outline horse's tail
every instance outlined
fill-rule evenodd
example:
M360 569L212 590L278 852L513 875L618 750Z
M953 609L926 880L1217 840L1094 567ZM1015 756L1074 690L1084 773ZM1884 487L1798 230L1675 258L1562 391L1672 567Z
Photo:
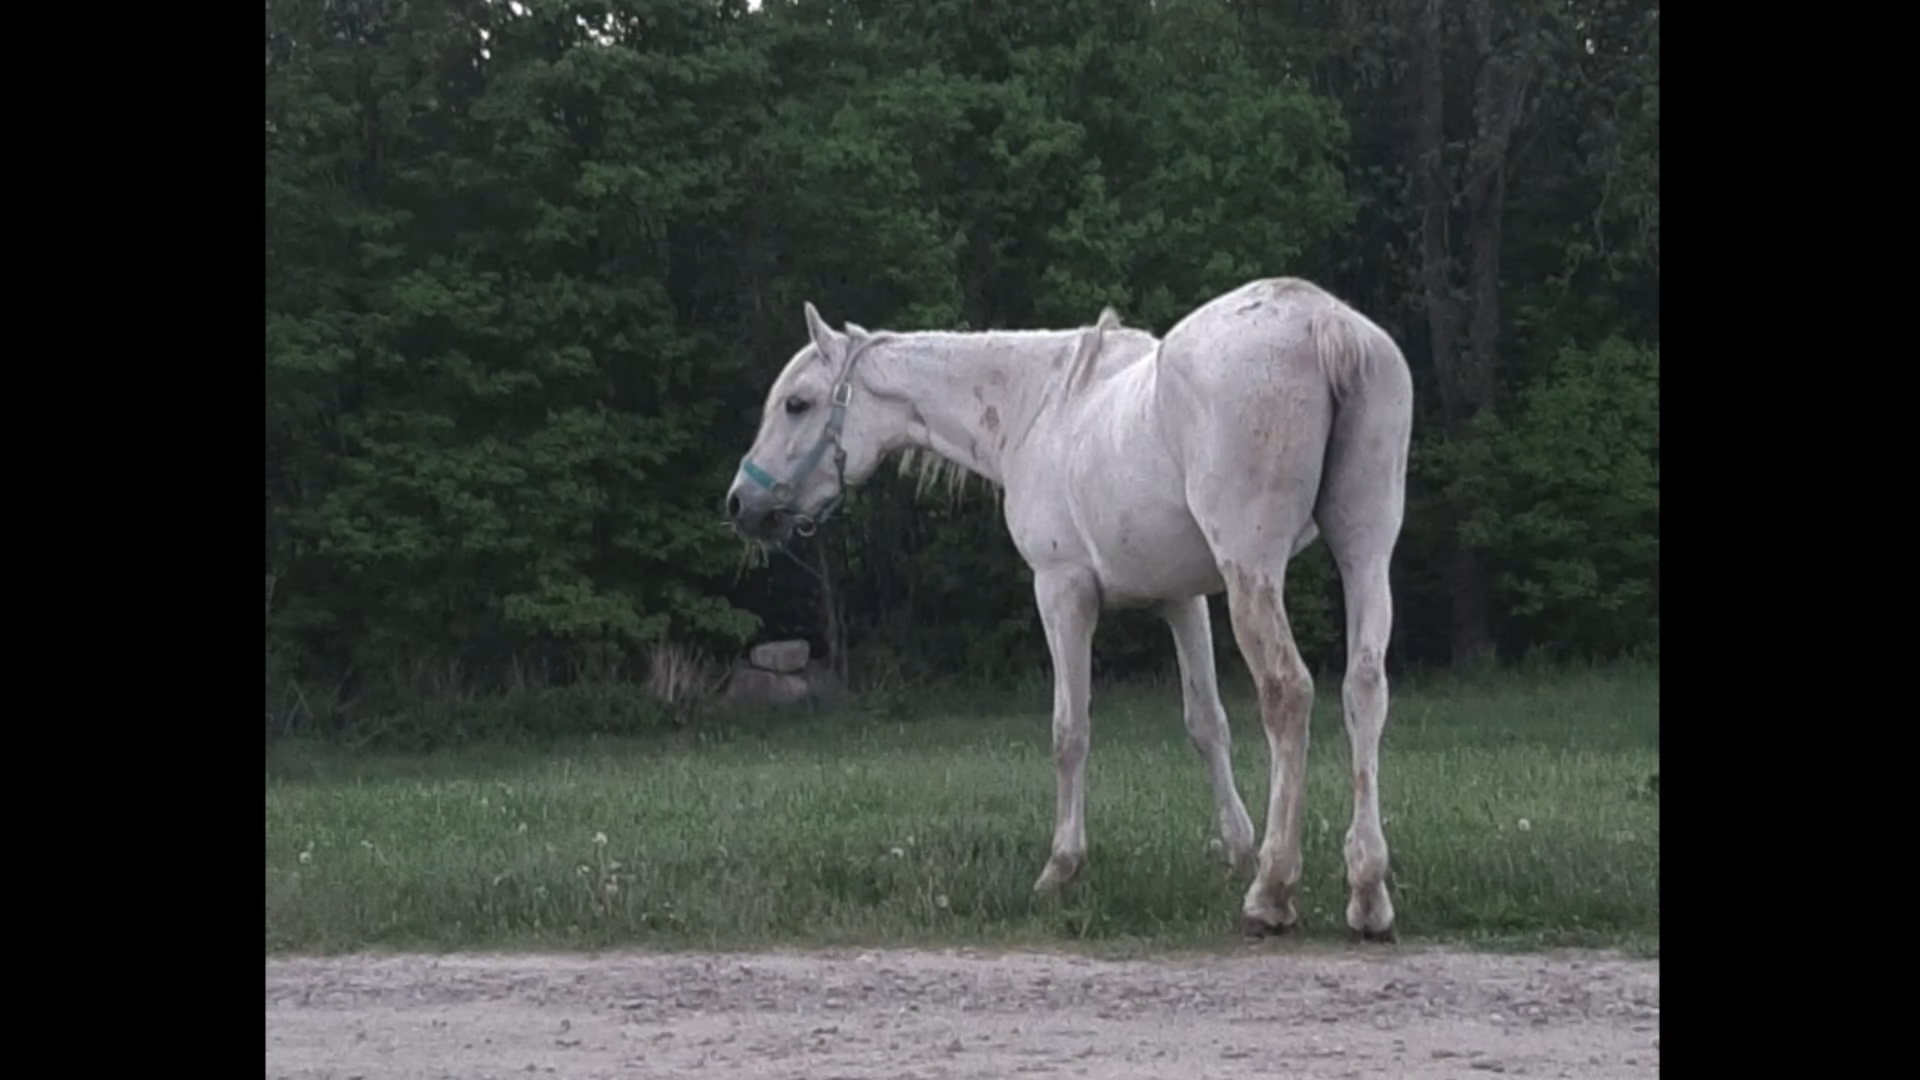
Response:
M1413 416L1413 387L1410 371L1400 347L1384 329L1345 304L1327 305L1310 317L1310 329L1333 403L1327 446L1328 458L1315 508L1331 489L1345 492L1343 498L1386 500L1374 509L1397 523L1403 510L1405 477Z
M1377 361L1379 344L1386 339L1384 334L1342 304L1323 307L1310 317L1310 328L1318 356L1336 403L1344 401L1367 376L1373 364Z
M1404 369L1406 361L1394 339L1364 315L1339 301L1311 314L1307 325L1313 334L1313 352L1317 352L1335 406L1362 391L1368 380L1382 375L1382 369Z

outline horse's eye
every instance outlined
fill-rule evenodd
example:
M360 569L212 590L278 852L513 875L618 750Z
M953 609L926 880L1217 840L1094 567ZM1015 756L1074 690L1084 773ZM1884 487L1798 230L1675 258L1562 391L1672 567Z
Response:
M789 415L799 415L805 413L811 406L811 402L804 398L797 396L792 396L785 401L785 409Z

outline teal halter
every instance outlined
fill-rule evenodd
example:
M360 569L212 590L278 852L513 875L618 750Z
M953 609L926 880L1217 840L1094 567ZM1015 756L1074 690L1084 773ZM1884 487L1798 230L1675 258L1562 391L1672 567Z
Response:
M855 363L875 338L867 337L852 347L840 380L832 391L829 417L818 439L789 481L782 482L744 456L739 471L750 480L771 492L776 500L776 509L793 514L795 533L804 537L812 535L844 501L846 485L845 476L846 453L839 440L853 388L851 377ZM838 481L836 494L814 514L803 513L792 501L799 487L819 465L829 448L833 450L833 459Z

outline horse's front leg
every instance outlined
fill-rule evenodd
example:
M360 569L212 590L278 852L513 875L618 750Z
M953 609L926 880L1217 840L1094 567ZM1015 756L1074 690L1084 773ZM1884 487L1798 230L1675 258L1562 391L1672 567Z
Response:
M1087 848L1084 823L1085 769L1090 737L1089 717L1091 644L1099 613L1098 587L1092 573L1080 568L1052 568L1035 573L1035 596L1051 654L1054 677L1052 736L1057 782L1055 825L1049 861L1035 884L1036 892L1053 889L1071 880L1082 866Z
M1215 802L1219 835L1229 865L1237 870L1253 860L1256 836L1247 810L1236 788L1230 761L1231 735L1224 707L1219 696L1214 651L1206 597L1200 596L1161 604L1160 612L1172 631L1182 683L1183 714L1187 732L1206 769Z

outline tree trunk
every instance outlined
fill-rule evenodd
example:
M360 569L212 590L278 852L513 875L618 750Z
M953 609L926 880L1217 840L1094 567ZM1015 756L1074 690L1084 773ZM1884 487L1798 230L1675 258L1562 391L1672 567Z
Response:
M1452 187L1446 175L1444 113L1443 40L1439 0L1415 0L1416 20L1412 35L1412 87L1415 95L1410 168L1415 206L1418 212L1421 253L1419 272L1420 296L1427 320L1431 354L1439 384L1444 425L1450 432L1459 420L1460 396L1455 385L1458 370L1457 347L1458 312L1449 270L1448 213Z
M1421 239L1419 281L1440 400L1443 430L1452 438L1466 437L1471 420L1485 399L1480 391L1480 356L1471 346L1464 357L1460 348L1460 298L1454 287L1448 215L1454 192L1446 167L1444 40L1440 0L1417 0L1411 41L1414 106L1411 171ZM1473 662L1488 654L1491 640L1486 573L1477 553L1458 538L1458 526L1466 520L1473 508L1456 503L1451 509L1455 525L1444 578L1449 599L1451 659L1456 663ZM1478 291L1470 292L1473 331L1484 331Z
M1498 343L1501 324L1500 271L1505 185L1512 136L1520 121L1533 72L1532 56L1513 57L1497 55L1493 42L1493 0L1470 0L1468 29L1476 67L1474 90L1474 129L1465 188L1468 250L1468 290L1472 307L1468 330L1469 358L1463 388L1470 418L1492 404L1498 368Z
M819 584L820 623L829 653L829 666L842 687L847 686L846 622L835 579L834 560L829 558L827 538L819 537L813 545Z
M1491 623L1488 603L1489 585L1486 569L1477 551L1462 541L1457 532L1452 539L1447 579L1451 608L1450 659L1455 666L1471 666L1482 662L1493 654Z
M1533 69L1532 55L1501 56L1494 47L1494 0L1469 0L1467 29L1475 67L1472 136L1464 185L1466 220L1468 320L1466 354L1457 386L1461 397L1460 424L1468 426L1493 407L1498 374L1501 321L1500 274L1506 177L1513 135L1520 122ZM1456 539L1450 587L1454 600L1452 653L1455 663L1475 662L1492 654L1488 574L1477 552ZM1456 508L1463 519L1477 508L1462 504Z
M1495 404L1501 327L1500 270L1505 183L1513 136L1521 123L1538 60L1522 33L1508 33L1511 44L1495 49L1496 0L1465 0L1464 28L1472 69L1471 131L1467 135L1463 174L1456 179L1446 167L1446 33L1439 0L1413 0L1410 40L1413 91L1418 95L1410 141L1414 199L1420 222L1420 295L1426 310L1444 435L1462 445L1479 438L1477 420ZM1475 515L1473 484L1462 484L1449 507L1455 526L1445 579L1451 607L1451 652L1454 663L1473 663L1492 652L1489 575L1478 553L1459 538L1457 528ZM1464 266L1456 270L1455 247L1449 234L1454 206L1459 206Z

